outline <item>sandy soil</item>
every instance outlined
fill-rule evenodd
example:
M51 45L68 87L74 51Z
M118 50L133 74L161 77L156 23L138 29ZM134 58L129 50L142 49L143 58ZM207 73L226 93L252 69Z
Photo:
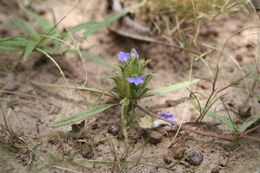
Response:
M25 96L17 94L0 94L0 97L8 101L1 100L5 113L8 117L11 126L18 136L26 142L28 148L36 154L36 158L32 159L25 148L13 153L12 157L25 167L29 164L32 168L44 168L42 172L72 172L71 170L82 172L127 172L153 173L158 172L195 173L210 173L215 169L222 173L252 173L260 171L260 143L244 139L234 143L197 135L187 131L181 131L178 136L178 142L171 148L167 148L176 133L176 128L166 129L156 129L165 133L162 141L155 145L149 143L144 145L142 137L142 130L136 126L130 127L130 139L128 147L120 140L108 133L108 129L119 124L119 107L109 110L93 118L86 120L85 127L80 129L82 135L78 138L69 137L68 133L71 129L71 125L56 129L51 128L50 124L72 114L86 109L100 102L104 102L108 100L104 96L100 99L95 95L81 91L69 89L37 87L32 85L30 81L34 81L57 84L83 85L83 80L75 75L66 63L62 64L62 57L55 57L62 67L67 78L67 82L63 79L55 65L42 55L34 53L27 62L22 63L15 72L8 72L3 69L0 70L0 89L33 95L34 97ZM143 58L152 59L149 71L158 75L151 81L150 88L157 88L188 80L189 74L190 60L186 54L170 47L153 43L146 43L121 37L111 32L107 29L103 29L79 44L80 48L95 56L99 57L113 64L119 64L116 56L118 51L128 51L135 46ZM241 32L230 39L224 50L217 87L223 86L243 76L240 67L245 73L253 69L255 53L255 49L253 45L257 43L257 29L250 29ZM204 29L200 35L200 41L213 47L221 48L224 42L240 29L246 27L256 25L254 19L245 12L245 10L230 16L220 16L215 25ZM179 121L189 122L197 119L199 114L187 100L175 105L166 105L170 101L175 101L189 96L189 90L182 89L176 92L147 98L141 101L141 105L156 113L168 112L174 114ZM69 14L58 27L62 29L86 21L102 19L106 13L106 4L103 0L96 1L84 1ZM66 58L71 59L79 69L87 73L88 81L92 81L104 89L111 89L112 84L111 76L116 73L108 68L85 59L85 64L73 55L65 54ZM68 0L56 1L47 0L43 1L35 1L33 5L35 9L42 8L47 12L42 16L51 21L51 8L58 20L69 12L75 3ZM2 37L20 33L16 27L9 23L10 18L16 15L22 16L17 7L9 6L5 8L0 7L0 32ZM195 167L184 160L171 169L167 168L178 160L172 158L173 153L178 148L189 148L203 153L203 162ZM224 100L236 109L242 104L248 94L245 89L237 88L226 89ZM229 134L233 131L213 118L207 117L203 120L211 125L200 126L203 130L220 134ZM203 62L195 60L193 68L193 77L209 77L211 74ZM211 92L211 84L203 81L189 89L202 93L206 96ZM207 56L205 60L211 68L215 67L220 51L215 51ZM129 162L118 166L111 164L94 164L87 160L117 161L121 159ZM1 53L0 58L8 66L14 58L20 55L15 53ZM0 168L5 172L19 172L19 170L11 168L4 160L0 158ZM256 99L251 99L250 103L253 113L260 112L260 106ZM225 112L221 103L216 103L212 110L224 116ZM240 123L244 121L241 117L234 113L230 113L235 122ZM259 136L259 130L250 134L255 137ZM164 163L167 158L173 159L171 164ZM253 94L259 94L259 84ZM250 86L252 80L247 79L246 83ZM6 136L3 130L0 131L1 136ZM91 82L87 82L87 86L93 86ZM201 98L204 102L206 98Z

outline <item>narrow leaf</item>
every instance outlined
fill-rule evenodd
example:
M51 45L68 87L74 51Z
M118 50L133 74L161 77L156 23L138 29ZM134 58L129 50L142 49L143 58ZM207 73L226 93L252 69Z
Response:
M146 1L143 1L143 2L133 6L125 9L117 13L110 15L103 20L103 21L91 23L93 24L89 26L88 27L84 33L85 36L88 36L103 28L107 26L113 22L117 20L127 14L129 11L140 7L146 3Z
M151 96L159 94L162 94L178 90L184 88L185 88L198 82L199 80L200 79L195 79L191 81L188 81L180 83L173 85L171 85L167 87L157 89L148 91L144 96L147 97L147 96Z
M73 123L84 120L85 119L92 116L102 112L107 109L111 107L117 105L115 104L102 104L104 105L99 105L91 108L85 111L73 114L72 115L61 120L56 122L53 125L52 123L52 127L56 128L59 127Z
M37 46L38 42L29 42L25 49L24 50L22 57L23 60L26 61L35 48Z
M208 116L213 117L221 121L225 124L233 129L237 129L237 126L230 120L224 117L213 112L208 111L206 114Z
M258 115L253 116L253 118L252 118L248 121L239 126L238 131L242 133L243 132L254 123L260 120L260 114L256 114Z
M37 21L40 26L40 27L43 32L44 33L48 35L54 36L58 36L60 34L58 28L55 26L51 26L48 22L48 21L44 19L36 13L33 12L27 9L22 3L21 1L19 4L18 2L18 4L22 11L26 13L27 15L32 17L33 19Z
M5 52L12 52L21 51L24 49L22 48L10 46L1 46L0 44L0 51Z
M48 87L52 87L65 88L75 89L79 90L83 90L97 93L109 96L113 97L112 96L112 95L108 93L102 91L94 88L89 88L76 86L68 85L51 84L42 83L34 81L31 81L32 84L40 86Z
M0 40L0 46L14 46L16 47L20 46L24 46L24 47L29 43L27 42L31 42L33 41L20 37L7 37L9 38L1 39Z
M118 67L107 62L100 58L94 56L85 52L80 51L82 52L80 52L76 50L72 50L70 49L65 51L71 53L78 55L80 55L81 54L84 58L89 59L95 62L103 65L107 67L111 68L115 70L119 70L119 68Z
M24 31L28 34L34 35L37 34L37 33L30 23L29 23L23 19L17 17L12 19L11 18L11 23L12 23Z

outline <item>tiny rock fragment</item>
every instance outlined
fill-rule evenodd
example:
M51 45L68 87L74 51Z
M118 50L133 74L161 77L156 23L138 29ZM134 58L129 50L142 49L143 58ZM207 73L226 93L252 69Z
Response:
M189 154L189 155L185 160L192 165L200 165L203 160L203 155L200 151L190 150L188 151L186 151L185 154Z
M163 134L157 131L151 131L148 136L148 142L152 144L156 144L160 142L161 142L163 135Z
M46 14L46 8L43 6L39 5L36 5L32 6L32 7L37 14L42 15Z
M93 148L91 146L87 146L83 148L82 147L81 153L82 157L87 159L91 159L94 155Z
M172 160L170 154L167 154L163 156L163 159L164 163L169 164L173 161Z
M241 117L244 118L250 117L252 113L251 108L250 106L244 105L240 105L238 108L238 112Z
M92 123L91 129L94 130L98 129L98 125L99 124L95 123L93 125Z
M180 159L185 156L184 155L184 154L186 150L183 146L179 146L174 148L173 149L172 153L173 151L173 157L176 159Z
M108 127L108 133L109 133L114 136L118 135L119 131L120 133L121 127L117 122L117 124L113 124Z
M48 143L52 144L53 145L57 145L55 144L59 143L59 140L60 142L59 136L54 136L48 139Z
M219 167L215 167L211 169L211 173L219 173L220 169Z

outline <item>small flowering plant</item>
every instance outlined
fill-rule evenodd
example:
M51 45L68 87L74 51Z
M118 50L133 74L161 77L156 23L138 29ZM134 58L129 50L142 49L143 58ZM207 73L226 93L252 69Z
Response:
M112 90L112 92L116 93L119 99L127 98L134 102L143 96L148 90L147 85L149 81L153 76L152 74L145 74L144 70L149 61L141 60L136 50L137 49L133 49L132 48L131 53L119 52L118 54L118 58L121 63L119 66L120 68L121 74L112 77L115 83L115 86Z
M94 88L79 88L92 92L111 97L116 100L116 102L98 105L84 111L73 114L72 115L54 123L51 127L58 127L77 122L98 114L99 113L103 112L103 111L119 104L121 105L121 131L123 136L127 138L127 134L126 130L127 125L132 122L134 118L138 117L134 109L137 107L137 102L141 99L149 96L153 96L159 94L163 94L187 87L199 81L198 78L192 81L188 81L165 87L157 89L151 90L147 87L149 81L154 75L146 72L145 68L149 61L141 59L136 49L132 49L130 53L128 52L118 52L118 59L120 63L117 68L110 64L106 63L108 67L112 67L119 70L119 74L112 77L115 85L109 92L105 92ZM164 113L160 115L160 116L175 123L176 118L170 114ZM173 125L169 123L162 120L158 120L155 122L155 126L162 125ZM53 86L48 84L44 86ZM102 65L104 62L102 59ZM70 85L69 88L73 88Z
M138 100L148 91L147 85L149 81L153 76L152 74L146 73L144 72L146 66L149 62L150 61L146 61L139 58L139 55L136 49L131 49L131 53L123 52L119 52L118 54L118 58L121 63L119 66L120 68L120 75L113 76L112 78L115 83L115 86L111 91L116 94L116 96L121 102L123 110L122 111L121 118L124 136L128 136L127 135L126 131L124 131L124 127L128 125L128 124L133 118L132 116L131 118L131 113L134 114L134 110Z

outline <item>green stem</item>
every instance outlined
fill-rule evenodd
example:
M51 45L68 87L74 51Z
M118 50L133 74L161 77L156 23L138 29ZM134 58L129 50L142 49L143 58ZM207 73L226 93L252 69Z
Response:
M121 115L121 122L122 130L122 134L126 139L127 141L128 137L126 128L127 124L127 120L126 119L128 112L129 105L127 104L128 105L123 104L122 106Z

